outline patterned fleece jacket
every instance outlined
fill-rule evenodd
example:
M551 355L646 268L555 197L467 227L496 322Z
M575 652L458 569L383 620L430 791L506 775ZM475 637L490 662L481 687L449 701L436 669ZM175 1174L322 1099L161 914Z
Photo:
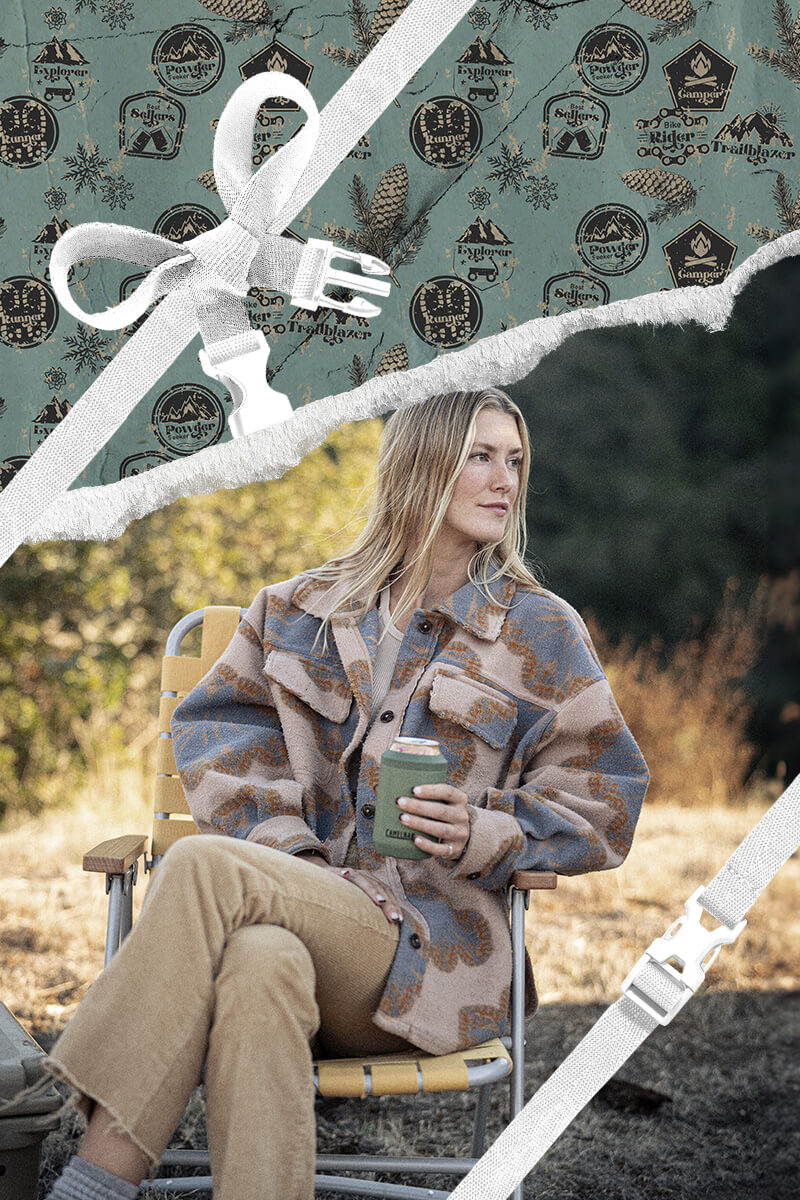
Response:
M381 710L370 725L372 669L380 625L375 605L358 621L358 596L332 619L327 651L313 637L342 587L302 574L260 590L223 655L177 706L171 721L175 758L191 812L201 832L234 836L290 853L312 848L334 865L342 865L354 838L360 866L398 897L404 916L397 951L373 1022L433 1054L468 1047L505 1031L510 989L511 944L504 890L515 870L549 870L568 875L619 866L629 851L650 773L619 710L581 617L569 604L545 589L516 583L505 576L489 585L491 602L469 581L440 603L412 613ZM471 831L465 853L455 862L386 858L373 848L373 820L381 755L399 734L436 739L448 763L447 782L468 794ZM537 999L526 952L526 1011L533 1011ZM355 795L348 780L348 763L360 751Z

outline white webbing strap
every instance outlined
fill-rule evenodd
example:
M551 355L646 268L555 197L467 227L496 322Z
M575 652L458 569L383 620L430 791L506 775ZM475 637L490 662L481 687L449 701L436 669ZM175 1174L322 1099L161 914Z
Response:
M451 1193L451 1200L505 1200L597 1091L602 1087L659 1024L668 1024L698 987L722 944L733 940L746 922L742 918L779 869L800 846L800 775L775 802L726 862L707 888L699 888L686 904L686 914L650 946L623 983L623 996L610 1006ZM719 930L706 930L700 923L700 908L725 922ZM680 969L670 964L671 959L683 963Z

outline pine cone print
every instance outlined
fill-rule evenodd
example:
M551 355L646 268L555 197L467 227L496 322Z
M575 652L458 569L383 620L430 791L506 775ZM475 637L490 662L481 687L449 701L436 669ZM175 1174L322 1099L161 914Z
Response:
M649 40L654 43L659 43L686 32L696 23L697 11L689 0L624 0L625 4L634 12L658 20L659 24L649 36Z
M651 168L640 168L623 173L621 177L623 183L632 190L649 197L657 197L663 202L650 213L649 220L659 223L677 216L690 210L695 204L698 192L689 179L674 171Z
M409 185L408 172L404 163L395 163L389 171L384 172L376 188L369 210L369 221L375 231L389 231L395 226L401 214L407 198Z
M686 20L694 11L690 0L622 0L634 12L657 20L673 22Z
M210 11L232 20L254 23L265 22L269 20L272 15L272 10L266 0L200 0L201 4Z
M409 0L380 0L370 27L370 38L376 41L390 28L401 14L408 6Z
M398 343L383 354L374 373L376 377L407 370L409 365L408 351L404 343Z

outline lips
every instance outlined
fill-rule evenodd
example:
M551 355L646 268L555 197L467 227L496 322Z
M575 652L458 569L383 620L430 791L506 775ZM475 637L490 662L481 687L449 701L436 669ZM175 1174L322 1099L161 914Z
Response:
M509 505L498 504L493 505L482 505L482 507L505 514L508 510Z

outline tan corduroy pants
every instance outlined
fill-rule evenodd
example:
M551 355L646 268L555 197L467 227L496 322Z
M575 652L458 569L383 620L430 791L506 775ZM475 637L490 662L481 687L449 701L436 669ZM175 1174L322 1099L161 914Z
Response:
M154 873L139 919L117 955L91 988L52 1051L49 1069L77 1092L77 1107L87 1116L92 1100L100 1102L156 1166L206 1065L209 1145L216 1200L312 1200L315 1151L314 1094L310 1040L318 1033L328 1057L403 1051L410 1045L372 1023L398 941L399 930L354 882L283 852L228 837L203 835L185 838L172 846Z

